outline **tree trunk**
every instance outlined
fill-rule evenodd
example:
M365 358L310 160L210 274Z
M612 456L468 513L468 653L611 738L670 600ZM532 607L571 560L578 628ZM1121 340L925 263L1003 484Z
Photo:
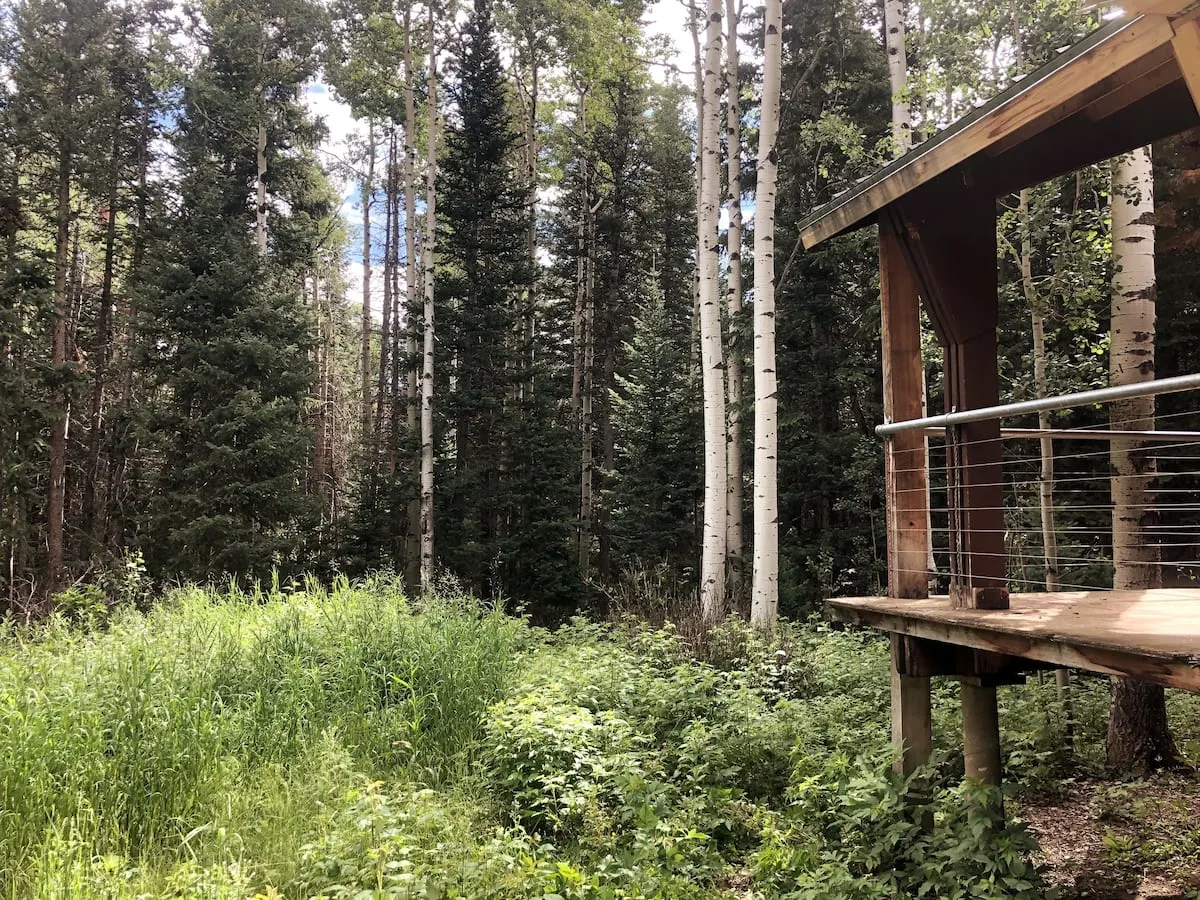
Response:
M696 6L691 5L688 19L694 54L694 89L697 129L697 157L695 166L695 204L698 216L703 202L703 169L701 151L701 137L704 119L704 82L703 78L704 60L702 52L698 20L701 12ZM701 262L703 255L698 225L695 253L696 263L693 274L692 296L693 302L691 336L690 343L693 369L701 366Z
M907 96L907 64L905 40L905 26L903 0L885 0L884 10L885 22L885 42L888 59L889 80L892 96L892 114L891 118L893 155L899 157L910 149L912 142L910 105Z
M1045 333L1044 305L1039 297L1032 273L1032 241L1028 190L1022 190L1019 195L1020 254L1018 259L1023 292L1030 309L1033 341L1035 396L1040 399L1049 395ZM1052 592L1059 590L1059 579L1054 500L1054 466L1053 439L1044 436L1040 441L1039 509L1043 550L1043 568L1045 591ZM1068 669L1057 669L1055 679L1066 720L1065 732L1069 742L1073 737L1073 708L1070 692L1070 677ZM1046 430L1051 427L1050 411L1040 411L1038 415L1038 428Z
M394 208L393 199L396 189L395 155L396 151L394 130L389 143L385 197L385 243L384 248L382 316L379 367L377 375L373 466L378 468L387 430L385 419L385 410L388 404L391 334L393 326L392 317L392 268L395 260L392 252L394 223L393 214Z
M574 326L576 343L574 353L573 394L580 412L580 485L579 522L577 538L577 563L581 577L586 579L590 573L594 504L593 499L594 439L593 399L595 332L593 281L595 230L593 215L586 107L586 89L581 89L579 98L580 168L581 192L579 207L578 251L575 319Z
M416 207L415 203L416 181L415 171L416 145L413 139L415 124L415 98L413 84L413 65L411 41L411 3L406 3L404 11L404 86L406 119L404 129L405 254L406 342L406 422L410 464L409 477L419 472L421 451L418 441L420 425L419 385L422 367L418 354L420 306L417 293ZM411 585L420 583L420 501L419 490L413 492L408 502L405 550L405 583Z
M729 260L727 306L729 327L728 350L728 449L727 550L729 561L729 592L736 606L740 604L743 584L743 518L744 496L742 454L743 349L741 340L742 284L741 251L742 247L740 97L738 31L741 15L741 0L726 0L726 101L727 163L729 194L727 243Z
M363 237L362 244L362 302L361 325L361 440L364 448L368 446L371 424L372 394L371 390L372 354L371 341L373 326L371 315L371 280L372 274L371 249L371 213L374 184L375 154L375 124L373 119L368 119L367 157L367 174L361 191Z
M1112 199L1112 240L1114 263L1111 312L1110 357L1110 386L1152 381L1155 375L1155 314L1154 201L1151 151L1148 145L1120 158L1114 165ZM1157 471L1154 456L1135 441L1110 442L1111 486L1113 512L1114 589L1146 589L1162 585L1158 550L1151 542L1149 527L1154 524L1152 483ZM1163 688L1127 679L1114 679L1107 745L1109 764L1116 769L1145 771L1178 763L1178 755L1167 721ZM1111 429L1153 430L1156 403L1153 396L1112 402L1109 408Z
M91 539L90 553L102 545L104 537L103 497L99 497L101 481L101 448L104 423L104 402L111 342L111 311L113 292L118 191L120 176L119 121L114 123L112 139L107 205L107 215L102 285L93 352L93 384L90 415L87 478L84 496L84 529Z
M432 582L434 559L434 446L433 423L435 324L434 294L435 278L437 147L437 63L433 29L433 5L429 9L428 33L430 61L427 92L426 202L422 268L424 293L422 382L421 390L420 563L420 582L423 590L429 590Z
M398 471L399 451L402 440L402 428L405 421L401 408L405 398L401 388L401 375L404 363L402 351L404 331L402 324L405 293L400 290L401 263L400 258L401 201L402 184L400 156L403 152L403 147L397 144L395 155L396 173L394 177L396 188L392 201L392 234L391 263L392 337L390 353L391 367L389 372L388 437L387 470L393 476ZM403 563L405 550L403 544L404 532L407 526L407 517L398 522L397 534L401 536L401 545L396 548L397 560Z
M778 173L777 141L780 99L782 0L766 0L764 24L764 76L759 137L754 238L754 360L755 373L754 546L752 621L761 626L772 626L778 614L777 389L775 338L775 288L774 233L776 192Z
M700 575L700 594L702 615L705 623L713 623L725 614L726 592L728 479L725 376L718 263L718 220L720 184L720 151L719 128L722 28L723 5L721 0L709 0L703 78L703 117L701 121L699 151L701 174L701 202L698 212L698 230L700 281L700 330L705 436L705 489L704 534Z
M317 405L314 432L313 463L313 489L321 509L320 522L326 524L327 496L327 477L329 458L329 366L331 334L322 304L319 275L315 268L312 274L312 302L313 316L318 328L317 359Z
M66 448L70 416L70 397L67 389L59 387L51 412L49 483L47 502L47 589L50 594L58 591L62 584L64 553L64 519L66 484ZM60 144L56 202L56 233L53 307L52 364L61 371L67 365L67 330L70 302L68 279L70 255L70 196L72 165L72 151L64 144Z

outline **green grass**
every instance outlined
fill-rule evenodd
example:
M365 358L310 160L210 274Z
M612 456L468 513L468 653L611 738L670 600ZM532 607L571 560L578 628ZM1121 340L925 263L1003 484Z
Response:
M392 579L286 591L178 589L145 613L125 611L95 629L56 620L35 628L0 626L0 897L556 897L569 898L896 897L926 886L934 898L970 885L976 896L1030 898L1044 895L1028 859L1031 843L1018 824L985 836L964 813L973 803L961 793L956 686L939 682L934 694L938 763L915 779L899 779L889 770L887 643L872 636L787 624L769 636L731 622L694 649L669 629L573 624L551 635L461 595L411 603ZM1053 681L1001 691L1009 766L1018 789L1044 791L1100 765L1106 684L1089 678L1075 690L1077 751L1067 754ZM1173 695L1183 745L1193 749L1200 705Z

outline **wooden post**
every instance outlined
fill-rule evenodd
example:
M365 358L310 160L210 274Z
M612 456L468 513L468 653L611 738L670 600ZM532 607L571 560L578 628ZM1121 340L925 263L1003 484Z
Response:
M977 678L962 678L961 683L961 694L963 729L965 773L967 777L984 785L998 788L1001 783L1002 770L996 687L986 683Z
M904 249L909 256L934 326L945 351L946 411L962 411L999 404L996 331L998 318L995 197L962 181L962 176L931 184L903 201ZM951 428L947 435L947 466L951 561L951 600L959 608L1008 609L1004 531L1002 452L998 419Z
M930 760L932 749L932 737L930 681L928 676L917 677L903 673L903 636L892 633L892 639L891 691L892 735L897 754L895 767L901 774L908 775Z
M893 221L885 217L879 227L884 411L888 422L916 418L922 415L923 369L921 354L920 309L918 289ZM922 598L928 595L927 561L930 547L925 439L919 430L895 435L885 443L886 518L889 597ZM892 733L897 753L897 769L907 775L929 760L932 745L929 678L904 675L902 638L892 635L891 672Z
M881 327L884 417L889 422L920 418L922 411L923 371L921 349L919 292L893 223L885 218L880 224ZM928 560L930 537L928 530L928 481L924 435L919 429L890 436L885 445L885 474L889 596L899 598L923 598L928 596Z

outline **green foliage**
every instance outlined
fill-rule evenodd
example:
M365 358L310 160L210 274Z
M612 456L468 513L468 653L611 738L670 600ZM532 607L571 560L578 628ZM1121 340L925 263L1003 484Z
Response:
M764 846L757 855L757 874L781 896L797 900L835 897L850 900L883 900L894 897L979 898L1007 897L1028 900L1050 896L1027 858L1035 843L1022 826L1004 823L986 811L997 807L998 799L987 794L990 789L968 786L951 789L928 783L924 774L905 779L892 770L890 757L882 754L853 760L836 753L822 762L801 760L789 791L790 807L767 827Z
M6 624L0 631L0 868L12 896L380 897L609 898L987 898L1021 900L1052 896L1029 861L1034 846L1022 826L989 817L995 795L953 785L961 773L946 762L906 779L894 773L887 728L887 642L813 625L783 624L771 635L731 622L695 646L668 628L572 622L551 635L454 593L412 605L392 579L226 592L181 589L148 613L117 605L103 629L89 631L60 617L35 628ZM1010 771L1036 789L1067 766L1058 757L1045 711L1053 686L1034 685L1002 693ZM1130 840L1131 827L1187 819L1132 787L1097 793L1096 808L1113 831L1108 853L1131 863L1195 851L1194 828L1174 828L1176 839ZM1092 711L1103 685L1077 684L1078 740L1093 752L1103 741ZM953 728L954 687L934 692L936 732Z
M273 565L298 570L305 531L314 510L300 475L311 454L312 435L302 410L314 374L309 356L310 328L304 304L304 278L314 263L312 250L335 207L323 173L301 149L319 134L297 99L302 84L316 71L315 45L319 32L319 8L305 0L284 0L251 8L232 0L206 5L203 63L186 83L175 157L180 174L180 209L171 229L155 247L154 277L141 299L144 365L158 387L150 425L163 463L155 472L142 545L156 571L203 580L225 573L265 575ZM255 232L258 167L253 136L266 128L265 160L271 205L289 210L268 215L268 253L258 251ZM244 141L229 141L230 133L248 135Z
M94 837L102 852L135 852L182 835L205 820L207 799L243 766L287 765L331 733L360 765L406 771L414 778L444 780L464 771L475 748L486 707L500 696L512 669L521 623L461 599L432 602L414 614L393 582L376 583L293 595L232 595L222 598L186 589L148 615L125 611L102 633L87 635L52 624L34 632L12 631L0 660L0 745L0 870L21 863L54 823L92 817L104 828Z
M642 565L664 562L677 572L694 565L699 553L695 515L702 490L701 459L702 444L699 383L689 361L689 346L668 312L658 281L647 279L646 298L634 318L632 338L625 344L626 370L616 376L617 388L612 392L613 422L621 438L617 451L618 463L609 496L613 534L620 552Z

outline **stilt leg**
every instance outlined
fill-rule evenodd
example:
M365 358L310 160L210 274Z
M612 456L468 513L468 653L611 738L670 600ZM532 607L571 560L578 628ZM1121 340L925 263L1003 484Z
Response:
M929 760L931 754L932 740L930 694L930 679L926 677L915 677L902 674L898 669L898 652L893 635L891 683L892 734L897 753L897 770L907 776Z
M985 686L968 679L962 679L961 691L965 769L967 777L986 785L999 787L1001 783L1001 755L996 690L995 686Z

